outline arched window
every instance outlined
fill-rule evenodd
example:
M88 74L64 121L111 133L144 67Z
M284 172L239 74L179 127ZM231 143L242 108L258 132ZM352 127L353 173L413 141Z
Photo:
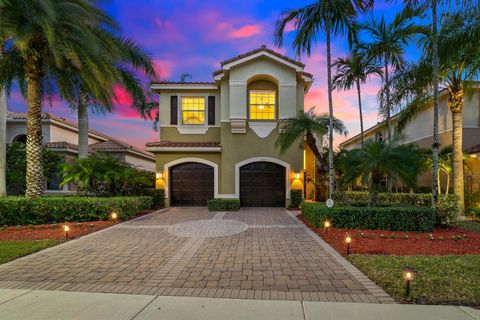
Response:
M26 134L21 134L16 136L12 139L12 143L17 142L24 143L25 145L27 141L27 137Z
M257 79L248 84L248 119L254 121L275 121L277 118L278 110L277 85L270 79Z

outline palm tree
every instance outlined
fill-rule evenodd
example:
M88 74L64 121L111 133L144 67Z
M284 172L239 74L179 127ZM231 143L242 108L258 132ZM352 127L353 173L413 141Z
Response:
M302 149L303 147L303 142L307 144L315 156L316 160L321 163L320 170L326 172L325 168L328 167L320 151L317 146L317 138L318 138L328 133L330 121L330 118L328 114L324 114L318 115L314 113L314 106L306 112L302 111L298 113L297 117L284 120L282 130L276 141L276 146L280 149L280 153L283 153L292 146L295 142L300 141ZM339 134L347 135L348 133L344 124L340 119L334 118L334 122L333 127L335 132Z
M369 206L376 206L376 198L380 188L380 181L386 175L398 178L411 187L415 186L417 178L423 167L422 155L422 151L413 145L401 145L397 146L391 143L387 143L379 141L367 141L363 148L355 149L345 152L340 159L340 166L344 173L341 179L342 183L354 183L359 177L366 186L369 193Z
M46 94L45 90L53 83L64 81L58 71L64 69L66 65L73 64L80 70L90 73L90 79L100 75L97 69L88 68L96 51L91 49L96 45L98 37L89 26L103 25L106 29L116 27L114 23L98 9L92 1L84 0L54 0L31 1L12 0L2 2L0 6L0 39L8 39L6 49L0 62L0 85L6 86L7 92L15 79L19 83L21 90L26 96L28 108L27 119L27 150L26 197L37 197L43 195L42 136L41 118L42 100ZM62 88L63 93L67 92L66 88Z
M6 187L6 137L7 115L7 111L8 111L5 91L0 86L0 196L6 196L7 192ZM4 44L3 41L0 41L0 58L1 58L3 51Z
M384 66L383 79L383 85L385 89L385 99L384 112L386 113L387 131L387 140L389 143L392 139L391 120L390 81L389 83L389 66L393 66L396 69L401 69L405 63L404 57L405 47L414 37L420 33L424 33L425 29L417 25L410 20L415 13L415 11L408 9L396 14L393 21L388 24L383 14L380 20L374 19L373 15L363 27L368 33L371 40L367 45L369 56L377 61L382 61Z
M333 89L342 90L349 90L355 86L357 90L359 112L361 133L361 143L363 148L364 143L362 106L361 93L361 84L365 84L369 76L376 74L380 76L382 72L380 67L365 55L354 49L346 58L339 57L332 66L336 67L336 73L333 79Z
M332 198L334 189L334 171L333 130L334 120L333 111L331 61L331 36L348 34L349 44L356 38L356 27L355 20L357 17L357 11L364 12L373 5L373 1L369 0L320 0L301 8L284 11L277 21L274 34L276 43L280 47L283 42L283 36L286 25L293 22L296 31L296 35L293 42L293 46L297 54L306 53L310 56L312 45L316 42L320 32L325 32L326 37L327 55L327 72L329 115L330 119L329 124L329 197Z
M110 70L110 77L99 83L104 86L102 92L102 96L97 98L95 95L98 90L98 83L93 91L88 89L91 88L85 80L78 80L80 88L78 96L73 107L77 109L79 133L78 138L78 156L80 159L88 157L88 108L101 112L111 112L114 93L112 89L115 84L121 85L133 98L133 102L132 107L138 111L143 118L146 118L151 106L148 102L143 91L141 81L133 74L132 70L145 74L152 78L156 76L153 68L151 58L133 41L128 39L115 37L115 36L106 32L100 32L101 38L101 43L105 45L100 48L101 54L97 55L96 65L101 65L103 70ZM111 95L105 95L107 93Z
M480 18L476 9L468 12L445 15L439 34L438 52L439 60L439 88L444 90L447 96L447 104L452 113L453 171L453 184L454 192L458 197L460 210L463 214L464 206L464 190L462 132L463 128L462 119L462 113L465 95L470 95L475 89L475 81L480 74ZM404 111L401 112L398 122L398 129L402 130L409 121L417 114L428 107L432 97L424 93L431 91L433 81L432 76L432 44L427 42L425 51L420 61L395 75L394 86L402 88L397 90L399 97L395 100L400 100L405 97L413 97Z

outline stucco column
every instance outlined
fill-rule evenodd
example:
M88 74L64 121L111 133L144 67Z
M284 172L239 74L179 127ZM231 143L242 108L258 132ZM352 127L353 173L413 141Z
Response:
M297 85L296 81L280 81L279 86L279 103L278 101L279 109L279 119L285 119L292 118L296 117L296 105L297 101L296 96Z

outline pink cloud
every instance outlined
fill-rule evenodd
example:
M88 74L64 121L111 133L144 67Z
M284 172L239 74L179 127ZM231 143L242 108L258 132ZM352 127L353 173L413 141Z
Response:
M165 79L169 78L172 74L172 73L174 66L173 62L172 62L168 60L155 59L154 61L153 59L153 64L155 72L156 72L157 78L161 79Z
M261 31L261 26L258 24L253 24L255 25L249 24L251 25L246 25L238 29L234 30L232 30L228 35L232 38L246 38L251 37L260 33Z

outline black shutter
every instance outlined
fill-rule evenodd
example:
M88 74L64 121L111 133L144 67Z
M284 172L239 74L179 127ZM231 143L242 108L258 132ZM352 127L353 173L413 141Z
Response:
M178 96L172 96L170 97L171 102L170 111L170 124L173 125L177 125L178 123Z
M215 125L215 96L208 96L208 125Z

